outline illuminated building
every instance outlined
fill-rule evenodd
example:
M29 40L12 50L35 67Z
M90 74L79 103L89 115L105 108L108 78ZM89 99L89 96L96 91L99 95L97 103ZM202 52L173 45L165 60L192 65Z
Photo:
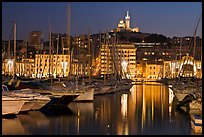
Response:
M135 32L140 32L140 31L139 27L135 27L137 28L133 28L132 31Z
M70 56L68 55L50 55L50 58L48 54L36 54L35 57L35 75L37 75L37 77L49 77L49 74L56 76L58 75L62 77L63 76L68 76L69 72L69 68L68 65Z
M118 23L118 28L121 29L125 29L125 24L123 20L119 20L121 21Z
M143 78L147 80L158 80L162 78L176 78L179 74L180 71L180 75L184 77L190 77L194 76L197 78L202 78L201 61L199 60L195 60L191 57L184 56L182 59L183 60L173 60L169 61L165 60L155 61L141 60L143 61L137 61L136 74L136 78L138 79ZM188 61L184 58L189 58Z
M127 11L127 15L125 17L125 22L124 20L120 20L118 24L118 27L116 29L117 32L126 31L136 32L140 32L140 31L139 27L131 28L130 24L131 20L130 21L129 11Z
M16 63L16 67L15 70L17 71L15 71L17 76L18 76L32 77L33 74L35 74L35 66L34 59L22 59L21 61L17 61ZM2 64L2 74L8 75L12 75L14 70L13 59L5 59Z
M113 45L103 44L101 50L101 74L104 75L104 74L109 75L116 73L117 73L124 76L125 75L129 78L134 78L136 74L136 49L134 45L135 44L127 44Z
M168 61L164 61L164 77L169 78L174 78L178 76L179 75L185 77L190 77L195 76L197 78L202 78L202 74L201 63L203 63L199 60L194 60L194 58L190 56L187 55L187 56L182 57L182 60L176 60Z
M130 18L128 10L127 12L127 16L125 18L126 24L126 28L129 29L130 29Z
M57 55L55 54L50 56L50 62L49 59L49 55L47 54L36 54L35 57L35 74L34 78L37 74L37 77L41 78L42 77L49 77L49 74L54 76L55 77L64 77L68 76L69 72L70 72L69 65L70 55ZM78 62L78 60L74 59L73 60L71 64L72 70L71 74L75 75L78 74L83 74L83 64ZM87 70L85 74L87 75Z
M162 74L158 74L160 73L162 72L160 72L163 67L163 62L155 62L157 63L153 62L147 62L145 71L145 75L144 76L148 79L155 79L156 80L161 78Z

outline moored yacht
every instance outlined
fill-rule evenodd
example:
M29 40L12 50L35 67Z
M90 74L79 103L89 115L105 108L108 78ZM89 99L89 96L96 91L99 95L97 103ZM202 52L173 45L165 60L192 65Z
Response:
M18 114L25 103L25 101L20 98L14 97L10 97L6 95L2 95L2 115L14 114L14 115Z
M2 85L2 94L20 98L20 99L25 101L25 103L21 110L21 111L38 110L41 108L51 100L49 97L42 95L41 95L37 93L33 93L31 89L27 89L17 90L9 91L6 85Z

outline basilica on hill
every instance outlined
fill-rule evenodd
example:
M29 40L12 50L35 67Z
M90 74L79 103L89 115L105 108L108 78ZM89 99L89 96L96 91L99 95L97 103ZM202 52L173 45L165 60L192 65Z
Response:
M131 28L130 25L130 20L129 11L127 11L127 15L125 17L125 21L121 19L118 24L117 28L115 29L117 32L126 31L136 32L140 32L139 27Z

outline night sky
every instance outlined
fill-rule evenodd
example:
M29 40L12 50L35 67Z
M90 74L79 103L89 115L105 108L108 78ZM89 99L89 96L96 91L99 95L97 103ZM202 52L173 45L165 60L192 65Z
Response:
M109 31L117 27L118 22L126 16L126 12L128 11L131 18L131 22L130 27L139 27L141 32L148 33L153 33L162 34L168 37L179 36L177 37L192 36L199 18L201 14L202 8L202 2L71 2L71 35L75 36L83 33L88 34L89 28L91 33L92 34ZM17 39L27 40L29 32L36 30L43 31L45 40L47 40L49 36L48 34L49 30L49 19L53 33L68 33L68 13L68 3L64 2L2 2L2 39L7 41L12 33L13 23L15 20L17 24ZM197 35L201 36L202 24L202 19L197 30Z

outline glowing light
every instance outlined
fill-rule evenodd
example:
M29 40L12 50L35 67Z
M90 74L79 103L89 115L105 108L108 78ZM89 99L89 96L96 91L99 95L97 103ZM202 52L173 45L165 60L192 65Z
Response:
M8 60L7 64L8 63L9 74L10 73L11 73L13 66L13 61L12 60Z
M122 62L122 67L125 73L126 71L127 73L127 67L128 63L124 60Z
M123 94L121 97L121 111L123 118L126 118L127 116L127 94Z
M13 65L13 61L12 60L8 60L8 64Z
M172 89L170 87L169 90L169 104L171 104L173 102L174 94Z
M65 74L67 66L68 63L64 61L60 64L62 64L63 71Z

